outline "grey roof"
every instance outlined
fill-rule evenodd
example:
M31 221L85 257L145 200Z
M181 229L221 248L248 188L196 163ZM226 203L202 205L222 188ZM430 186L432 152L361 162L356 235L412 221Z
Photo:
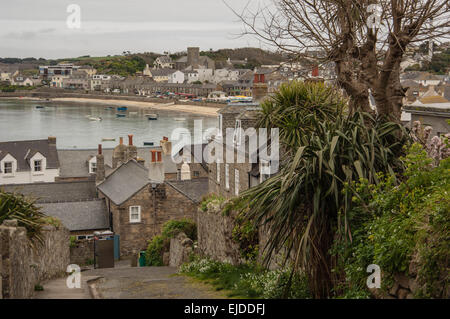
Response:
M97 194L95 185L95 181L76 181L72 182L39 183L25 184L6 185L0 186L0 188L7 192L15 192L37 199L37 203L52 202L70 202L91 200L97 198Z
M169 68L160 68L156 69L151 69L150 71L153 77L154 76L167 76L177 71L178 70L176 70Z
M172 60L169 56L165 55L158 57L157 60L158 58L160 62L163 63L171 63L172 61Z
M78 202L51 203L41 204L37 205L42 207L42 212L48 216L57 218L61 221L63 225L71 231L94 230L110 229L109 220L105 200L97 200Z
M47 164L47 168L52 169L59 168L59 161L57 152L55 144L49 144L48 139L43 140L14 141L6 142L0 142L0 160L5 157L8 153L12 155L17 161L18 171L27 171L31 170L29 161L31 153L35 154L37 152L41 153L46 158Z
M60 168L60 177L85 177L89 176L88 160L97 154L97 149L73 149L69 150L58 150L58 155L61 167ZM148 168L150 161L150 150L155 149L161 150L161 147L139 147L137 156L145 160L144 166ZM163 155L163 158L165 173L177 173L177 165L172 160L170 155ZM107 176L111 170L113 149L109 148L107 149L103 148L103 153L105 161Z
M102 183L98 185L98 189L116 205L120 205L147 185L150 181L148 177L148 170L143 166L132 160L130 161L122 165L107 177Z
M208 194L208 178L206 177L204 178L200 178L182 181L181 180L173 181L166 181L166 183L185 196L194 202L199 203L204 195Z

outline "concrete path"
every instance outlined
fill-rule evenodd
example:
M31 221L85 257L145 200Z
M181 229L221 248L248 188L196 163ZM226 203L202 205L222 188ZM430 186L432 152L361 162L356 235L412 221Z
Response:
M94 276L99 276L104 277L95 283L100 298L111 299L221 299L226 297L223 293L215 291L212 287L204 284L195 282L189 278L176 275L176 268L168 267L122 267L124 268L104 269L99 269L87 271L85 275Z
M214 290L211 286L197 282L187 277L176 275L177 269L170 267L130 267L130 261L123 261L116 263L116 268L104 269L92 269L81 272L82 285L80 289L69 289L66 285L66 278L55 279L43 284L44 290L35 293L35 299L121 299L221 299L226 298L226 294Z
M91 299L91 296L87 281L94 280L99 277L91 276L84 276L82 271L81 288L75 288L71 289L67 287L66 281L67 277L51 280L43 284L44 290L42 291L36 291L33 297L35 299Z

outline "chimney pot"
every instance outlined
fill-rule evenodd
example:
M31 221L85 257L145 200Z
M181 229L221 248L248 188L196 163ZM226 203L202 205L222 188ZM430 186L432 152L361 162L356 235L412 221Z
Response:
M98 144L98 154L101 155L102 153L102 144Z
M152 153L151 157L151 161L152 163L156 162L156 152L155 150L151 150L151 155Z
M157 160L158 162L162 162L162 153L163 152L159 151L157 153L158 157L157 155Z
M121 146L123 143L123 137L121 137L119 138L120 144Z
M128 134L129 142L129 146L132 146L133 144L133 136L131 133L129 136Z
M51 144L56 144L56 137L50 136L48 138L48 143Z

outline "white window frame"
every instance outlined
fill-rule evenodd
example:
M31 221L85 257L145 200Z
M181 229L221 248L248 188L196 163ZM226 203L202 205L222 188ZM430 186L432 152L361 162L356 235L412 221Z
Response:
M3 165L3 173L6 175L13 175L14 171L14 162L10 161L6 162L4 162ZM6 164L10 164L11 165L10 168L10 172L7 172L6 168Z
M225 187L228 191L230 189L229 176L229 164L225 164Z
M141 206L130 206L129 209L129 222L132 223L140 223L141 221ZM132 218L133 213L137 213L132 211L134 210L132 209L136 209L137 207L138 218Z
M36 172L42 172L43 170L43 161L42 159L38 159L33 161L33 171ZM36 169L36 164L39 163L39 170Z
M95 162L90 162L89 165L89 173L92 174L96 173L97 169L97 163Z
M235 169L235 195L238 196L239 194L240 189L239 184L240 186L240 181L239 170L237 169Z

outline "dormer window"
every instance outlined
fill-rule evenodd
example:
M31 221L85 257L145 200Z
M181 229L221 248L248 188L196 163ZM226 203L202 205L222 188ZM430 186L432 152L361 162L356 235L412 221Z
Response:
M13 163L11 162L4 162L4 165L3 170L4 174L12 174L13 170Z
M34 163L34 170L35 172L39 172L42 171L42 160L35 160Z

